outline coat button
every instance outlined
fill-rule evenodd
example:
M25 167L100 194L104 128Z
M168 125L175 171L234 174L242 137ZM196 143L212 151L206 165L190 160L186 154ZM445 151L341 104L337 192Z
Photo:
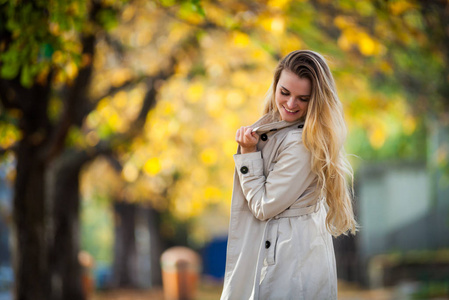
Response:
M299 128L303 128L304 126L305 125L301 124L297 127Z
M260 137L262 141L266 141L268 138L266 134L265 133L260 136Z
M243 166L240 168L241 173L244 174L248 173L249 169L247 168L249 167Z
M271 244L270 241L267 240L265 243L265 248L268 249L269 248Z

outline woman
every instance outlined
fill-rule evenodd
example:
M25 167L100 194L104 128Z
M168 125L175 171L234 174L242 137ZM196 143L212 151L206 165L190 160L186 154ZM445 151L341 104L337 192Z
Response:
M344 155L343 145L346 135L342 107L337 95L334 80L324 57L314 51L300 50L288 54L278 65L275 71L274 79L265 103L264 116L251 126L239 128L235 138L239 145L237 153L234 157L236 167L232 200L224 287L221 299L337 299L337 284L335 258L331 235L337 236L348 232L355 233L356 227L346 175L352 176L352 170Z

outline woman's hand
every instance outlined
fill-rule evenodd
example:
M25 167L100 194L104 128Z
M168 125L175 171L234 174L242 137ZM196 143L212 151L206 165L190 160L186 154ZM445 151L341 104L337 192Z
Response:
M257 133L253 132L252 133L252 128L248 126L244 126L237 130L236 136L236 140L237 142L241 147L241 153L243 154L248 153L255 152L257 151L257 147L256 146L259 139L259 135Z

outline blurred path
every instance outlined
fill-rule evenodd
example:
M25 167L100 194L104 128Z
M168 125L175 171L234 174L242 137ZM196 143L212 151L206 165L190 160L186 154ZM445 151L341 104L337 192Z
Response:
M153 289L151 290L122 290L103 292L97 292L90 300L164 300L162 289ZM222 289L222 285L203 285L198 292L197 296L197 300L218 300L221 294Z
M343 282L339 282L339 300L389 300L393 299L393 289L364 290L357 286L358 285ZM151 290L122 290L103 292L98 292L89 300L164 300L162 289L153 289ZM222 287L221 285L202 285L198 293L197 300L218 300L220 296Z
M390 300L394 299L393 294L394 290L391 288L387 289L383 289L367 290L362 288L356 284L343 282L344 281L339 281L338 286L339 290L338 297L339 300Z

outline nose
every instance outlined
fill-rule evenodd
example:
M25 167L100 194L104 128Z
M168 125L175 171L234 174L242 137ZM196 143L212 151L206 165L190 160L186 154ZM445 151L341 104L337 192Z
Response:
M294 97L290 97L287 102L287 105L289 109L294 108L295 106L295 99Z

